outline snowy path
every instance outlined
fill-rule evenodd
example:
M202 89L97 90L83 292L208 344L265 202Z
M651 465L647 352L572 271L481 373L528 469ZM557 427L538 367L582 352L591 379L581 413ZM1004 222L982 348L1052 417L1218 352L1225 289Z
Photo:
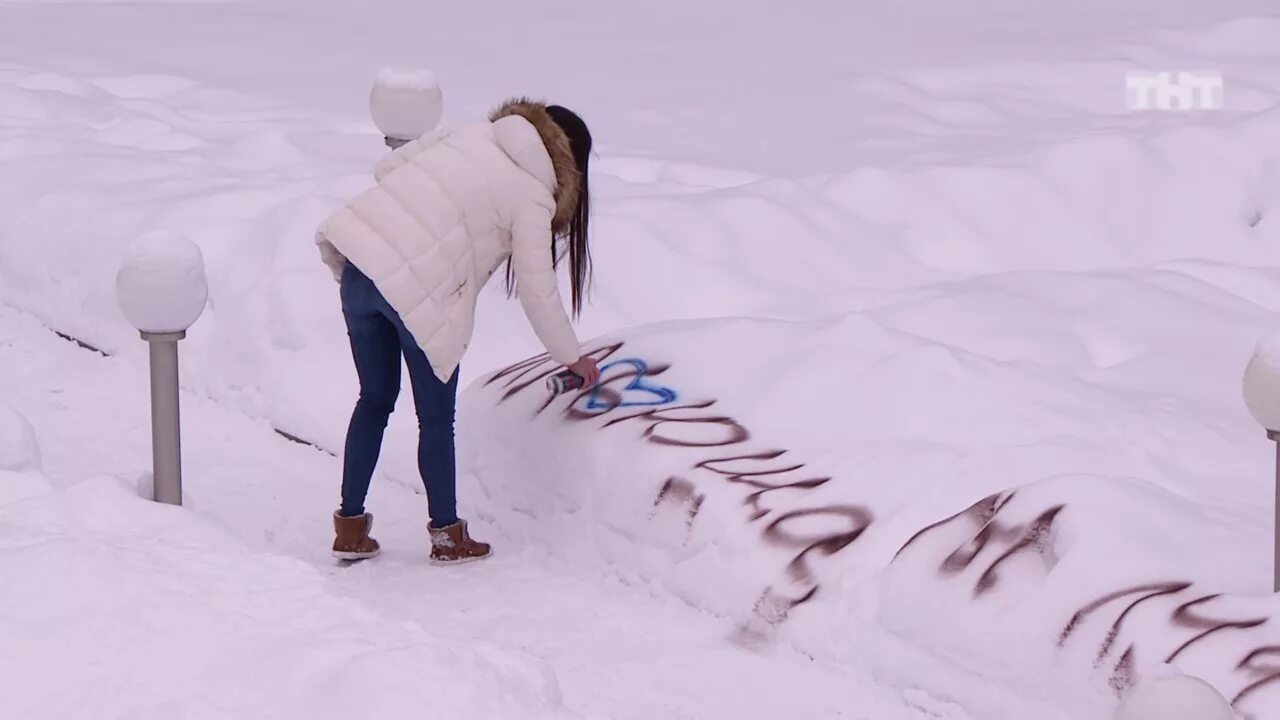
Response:
M463 648L476 639L540 656L553 666L568 707L588 718L624 719L739 717L867 718L901 720L939 716L913 707L896 693L849 668L817 663L785 647L751 652L730 642L731 625L677 601L559 561L544 548L517 548L481 523L475 531L495 541L497 554L490 563L454 569L435 569L420 560L427 551L422 497L385 477L378 478L370 505L378 510L377 531L386 553L372 563L341 568L326 555L339 464L334 458L279 438L267 427L189 393L183 397L187 501L191 511L214 520L254 549L293 555L314 564L330 581L332 592L354 598L386 617L416 622ZM46 472L58 486L101 473L136 479L147 472L146 370L125 360L102 358L61 339L28 316L0 308L0 368L0 395L37 427ZM965 720L963 713L943 716Z

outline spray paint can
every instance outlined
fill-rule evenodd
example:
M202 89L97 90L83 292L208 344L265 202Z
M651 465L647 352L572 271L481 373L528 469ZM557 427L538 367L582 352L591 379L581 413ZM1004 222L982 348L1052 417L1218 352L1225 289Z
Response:
M548 377L546 384L548 390L552 395L557 395L582 388L584 384L584 379L580 376L570 370L567 369Z

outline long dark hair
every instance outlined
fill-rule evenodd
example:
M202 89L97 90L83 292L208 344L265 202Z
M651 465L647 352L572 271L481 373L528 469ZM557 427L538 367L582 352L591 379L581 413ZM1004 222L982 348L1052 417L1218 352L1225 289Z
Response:
M570 142L574 160L580 179L577 197L577 204L567 227L550 238L550 249L554 267L558 267L561 260L568 255L572 312L575 319L579 316L592 282L592 263L588 241L588 232L590 205L588 170L589 159L592 148L592 138L586 124L577 114L559 105L547 105L546 110L554 122L564 131ZM515 279L512 263L508 261L506 272L506 288L509 296L515 288ZM557 252L557 239L565 240L565 247Z

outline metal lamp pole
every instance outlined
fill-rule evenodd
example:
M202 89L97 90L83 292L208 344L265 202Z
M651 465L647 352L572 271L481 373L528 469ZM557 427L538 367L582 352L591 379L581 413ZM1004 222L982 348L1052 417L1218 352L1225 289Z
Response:
M179 386L178 343L202 312L207 300L207 286L202 255L198 247L185 237L169 233L151 233L138 239L125 254L116 281L117 300L124 315L140 332L149 345L153 479L153 500L178 506L183 503Z
M178 341L186 337L186 331L174 332L141 332L142 338L149 343L152 434L154 501L176 505L182 505L181 441L179 392Z
M1275 493L1273 497L1274 521L1272 530L1274 546L1273 555L1273 589L1274 593L1280 593L1280 432L1273 430L1267 430L1267 436L1276 446L1275 475Z

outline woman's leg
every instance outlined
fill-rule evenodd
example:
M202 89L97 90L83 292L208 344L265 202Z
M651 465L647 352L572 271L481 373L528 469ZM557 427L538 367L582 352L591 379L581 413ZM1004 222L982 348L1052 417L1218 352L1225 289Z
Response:
M397 316L391 312L400 337L400 348L408 368L419 426L418 466L428 496L430 527L439 529L457 523L456 490L455 414L458 375L456 371L448 383L442 383L431 368L428 358Z
M419 425L418 467L428 495L431 528L442 528L457 523L456 481L455 417L458 375L456 371L448 383L442 383L435 374L422 350L414 343L410 349L404 350L409 371Z
M386 426L399 392L401 381L400 342L396 326L381 311L381 297L371 280L349 265L343 276L341 285L342 307L347 326L353 358L360 384L360 394L349 424L344 453L341 516L354 517L364 513L364 503L378 458Z

